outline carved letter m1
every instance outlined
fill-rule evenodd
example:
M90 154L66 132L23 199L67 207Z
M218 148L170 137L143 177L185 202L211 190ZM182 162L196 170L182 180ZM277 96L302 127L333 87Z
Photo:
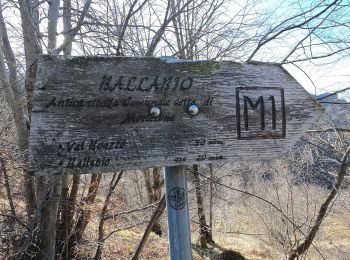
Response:
M256 110L259 106L260 104L260 114L261 126L261 130L264 130L265 128L265 110L263 97L261 95L258 99L254 104L248 96L244 96L244 114L245 126L245 130L248 130L249 123L248 122L248 104L254 110Z

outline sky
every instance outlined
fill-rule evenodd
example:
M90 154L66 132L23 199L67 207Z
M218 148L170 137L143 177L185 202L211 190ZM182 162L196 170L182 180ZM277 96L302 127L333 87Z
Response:
M297 63L300 69L291 64L283 65L300 84L309 92L313 94L336 91L343 88L349 87L350 79L350 74L349 70L350 66L350 55L346 56L343 55L342 60L337 60L340 56L325 59ZM293 46L298 39L303 37L303 33L295 33L286 35L266 46L266 48L261 49L255 59L272 62L278 61L279 57L283 57L291 46ZM276 25L280 19L285 19L286 12L291 16L295 12L300 12L293 3L293 9L291 9L291 2L296 2L287 0L283 1L279 0L264 0L255 7L258 12L262 12L279 7L278 11L270 13L268 17L270 19L267 24L274 22ZM316 1L307 0L299 2L301 7L306 8ZM337 34L343 33L345 34L349 32L340 32L332 29L326 37L330 38ZM9 14L8 19L15 20L18 22L19 16L17 15ZM348 21L347 14L350 20L350 13L341 13L346 18L339 17L340 21L344 20ZM233 10L235 6L242 3L238 1L232 1L231 3ZM62 34L58 34L58 42L62 42L63 38ZM17 41L18 51L22 51L22 46ZM233 11L228 8L227 10L227 14ZM309 77L305 76L305 71ZM245 0L248 1L255 1L253 0Z
M348 49L330 57L295 63L297 66L290 64L283 65L289 72L307 91L313 94L317 94L336 91L350 87L350 51ZM325 15L314 21L311 25L320 25L320 29L314 30L311 37L306 38L304 42L300 44L298 50L289 58L294 59L323 55L336 51L340 48L348 48L350 36L350 10L348 1L342 1L344 7L340 7L329 16ZM309 26L303 26L302 30L298 29L286 34L282 34L280 38L273 41L260 51L260 58L264 60L277 60L287 54L290 49L310 32ZM278 6L278 11L274 12L270 17L275 24L278 24L280 19L284 20L287 17L293 17L296 13L300 13L300 9L304 11L321 1L308 0L300 1L300 6L296 5L294 0L268 0L263 1L261 9L271 10ZM340 95L344 98L347 98L350 102L350 90ZM289 24L294 25L298 23L298 19ZM316 14L320 10L315 10L311 15ZM329 3L332 1L325 1L322 3ZM312 47L308 46L312 40ZM305 15L306 19L310 16Z
M350 59L346 59L342 61L326 67L308 66L306 65L304 69L309 71L308 74L312 81L299 69L292 65L283 65L303 87L309 92L313 94L320 94L326 92L332 92L340 90L346 88L350 86L349 81L350 73L349 69ZM345 98L344 94L349 95L347 92L342 95Z

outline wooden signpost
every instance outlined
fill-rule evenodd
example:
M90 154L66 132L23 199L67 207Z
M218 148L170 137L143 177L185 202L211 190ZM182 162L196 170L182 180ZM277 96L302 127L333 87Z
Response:
M168 166L165 176L171 259L191 259L186 185L183 165L216 162L250 160L268 160L279 156L294 144L300 137L316 120L322 111L320 106L281 65L264 63L240 63L230 62L165 60L154 58L102 57L83 57L65 58L58 56L42 56L39 61L39 66L35 93L30 136L29 164L31 173L41 175L51 175L75 173L98 173L150 167Z

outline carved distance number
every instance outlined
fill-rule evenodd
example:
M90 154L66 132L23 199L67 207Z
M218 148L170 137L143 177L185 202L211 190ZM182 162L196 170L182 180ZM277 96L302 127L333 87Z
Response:
M197 155L196 160L198 161L202 161L206 160L207 156L206 154L201 154L203 155Z
M208 156L205 154L199 154L201 155L196 155L194 159L197 161L203 161L207 160L211 161L224 160L227 158L223 155L220 155ZM187 161L187 157L177 157L173 160L178 163L182 163Z
M206 140L204 139L199 139L195 140L195 141L194 145L197 146L204 146L206 144Z
M213 145L219 144L220 145L224 145L224 141L220 140L213 138L215 139L205 139L201 138L203 139L195 139L193 145L196 146Z

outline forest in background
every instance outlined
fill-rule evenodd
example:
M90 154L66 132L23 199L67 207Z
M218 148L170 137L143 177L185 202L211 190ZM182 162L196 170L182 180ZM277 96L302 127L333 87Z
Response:
M348 1L280 1L176 0L163 1L139 0L124 1L110 0L0 0L0 220L1 232L0 257L6 259L163 259L167 254L166 224L164 216L164 189L162 172L159 168L106 174L59 176L52 178L30 176L27 172L28 140L38 56L42 54L131 56L174 56L180 59L199 59L277 62L308 79L308 87L316 94L325 88L314 76L316 71L331 75L333 92L338 92L342 99L333 98L339 94L317 98L326 106L326 112L318 123L283 158L269 162L239 162L231 164L196 165L187 169L193 250L195 258L217 258L234 249L249 259L346 259L350 257L349 217L349 156L350 150L349 75L332 75L334 67L348 65L350 5Z

